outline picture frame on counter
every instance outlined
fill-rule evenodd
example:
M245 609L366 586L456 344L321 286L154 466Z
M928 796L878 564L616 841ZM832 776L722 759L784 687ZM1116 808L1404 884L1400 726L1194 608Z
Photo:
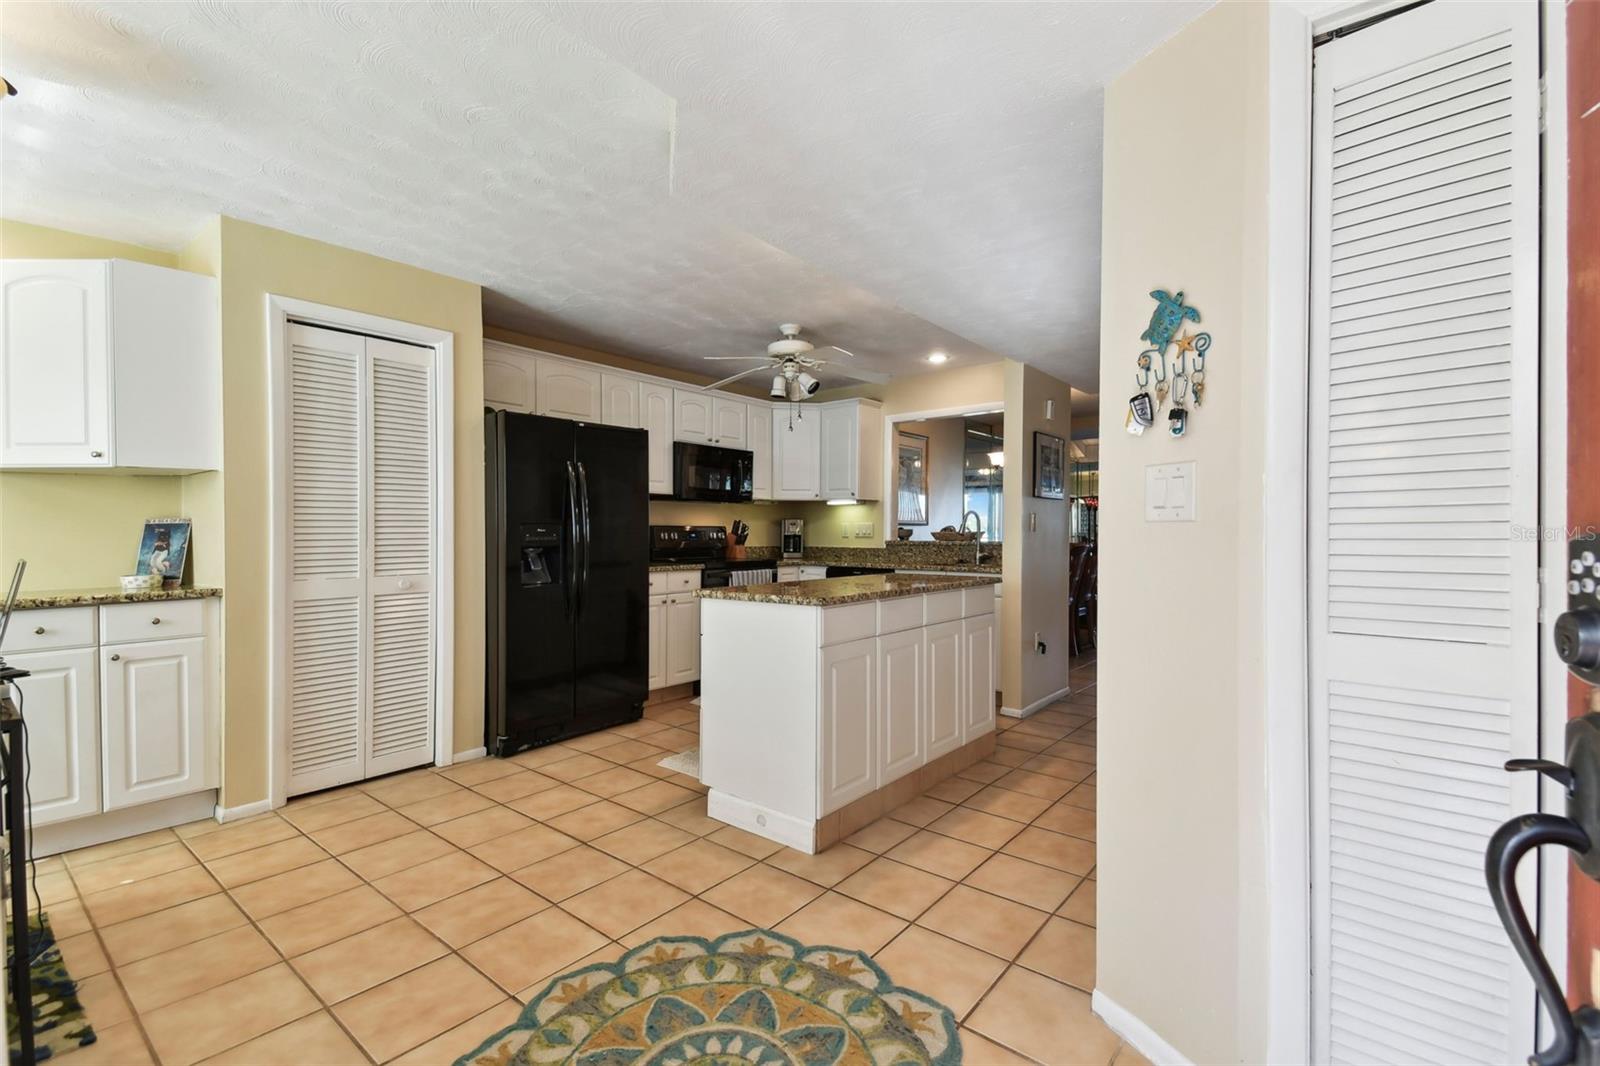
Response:
M174 588L182 584L193 524L189 518L153 518L145 521L138 550L135 573L141 575L159 575L162 579L162 587Z

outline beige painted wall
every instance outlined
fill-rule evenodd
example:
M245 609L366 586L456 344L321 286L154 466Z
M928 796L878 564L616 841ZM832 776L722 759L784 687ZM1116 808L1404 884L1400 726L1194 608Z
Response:
M185 514L184 484L188 479L176 476L140 476L125 474L45 474L0 472L0 566L7 574L17 558L27 558L29 566L24 587L29 591L115 585L120 575L132 572L144 519ZM0 218L0 258L121 258L170 267L180 266L173 253ZM221 532L196 519L192 564L197 567Z
M1265 1061L1265 914L1261 587L1265 266L1267 5L1228 0L1209 10L1111 84L1106 91L1102 269L1098 689L1100 718L1097 988L1195 1062ZM1158 428L1136 439L1123 429L1127 389L1157 289L1183 290L1213 337L1205 405L1191 414L1189 435L1174 441ZM1146 464L1195 460L1197 517L1193 523L1145 523L1142 479Z
M226 659L223 806L234 807L264 799L268 793L268 763L269 585L267 567L270 521L267 389L268 373L267 294L288 296L450 331L454 334L455 556L454 730L456 751L483 746L483 586L482 363L481 292L475 284L234 219L222 218L217 222L216 249L192 248L195 257L216 256L221 265L225 477L221 505L227 528L224 613Z
M1006 488L1001 625L1001 687L1004 708L1021 711L1068 688L1069 662L1068 625L1069 550L1068 501L1033 498L1033 435L1036 430L1067 438L1070 428L1070 385L1024 363L1008 360L1004 363ZM1046 647L1043 655L1036 650L1035 632ZM1053 416L1045 415L1053 402Z

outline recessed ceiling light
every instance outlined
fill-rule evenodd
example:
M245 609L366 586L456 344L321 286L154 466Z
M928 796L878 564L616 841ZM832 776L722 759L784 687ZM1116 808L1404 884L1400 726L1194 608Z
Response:
M944 351L934 351L927 357L927 361L936 365L945 363L949 357Z

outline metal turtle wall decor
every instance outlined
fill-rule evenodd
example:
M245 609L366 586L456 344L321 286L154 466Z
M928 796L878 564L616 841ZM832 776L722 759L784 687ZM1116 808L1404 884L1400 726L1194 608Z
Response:
M1192 401L1194 409L1202 406L1205 387L1205 360L1213 339L1208 332L1190 333L1185 327L1186 322L1201 322L1198 308L1187 304L1183 290L1172 293L1157 288L1149 293L1156 302L1149 324L1139 339L1149 345L1139 353L1135 378L1137 391L1130 399L1125 426L1132 435L1140 435L1153 424L1170 395L1173 403L1166 423L1171 437L1182 437L1187 431L1190 416L1185 401ZM1173 357L1169 363L1168 352L1174 348Z

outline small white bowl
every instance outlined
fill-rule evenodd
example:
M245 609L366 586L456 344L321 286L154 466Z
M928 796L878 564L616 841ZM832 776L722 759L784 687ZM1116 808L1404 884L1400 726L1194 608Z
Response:
M156 574L140 574L138 575L125 575L120 577L121 587L126 592L148 591L160 589L163 578Z

